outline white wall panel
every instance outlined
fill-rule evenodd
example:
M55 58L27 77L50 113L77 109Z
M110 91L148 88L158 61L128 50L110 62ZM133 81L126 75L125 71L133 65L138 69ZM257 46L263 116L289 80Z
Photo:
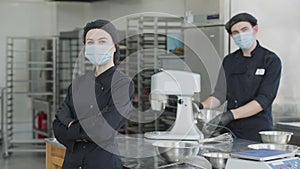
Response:
M76 28L83 28L83 27L86 23L88 21L87 18L89 10L90 5L89 3L71 2L73 3L67 2L60 2L62 3L57 3L57 23L58 30L59 32L64 31L70 31Z
M0 20L1 24L0 39L0 60L2 60L0 63L0 86L4 86L5 76L5 68L6 46L6 36L43 36L56 35L57 30L56 25L56 7L54 3L19 3L1 2L0 9Z

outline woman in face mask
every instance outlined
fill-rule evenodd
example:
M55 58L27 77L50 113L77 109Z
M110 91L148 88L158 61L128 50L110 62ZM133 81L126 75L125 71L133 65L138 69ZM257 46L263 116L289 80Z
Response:
M56 117L53 123L53 128L56 139L66 147L66 152L62 169L73 169L77 168L86 169L118 169L123 168L119 155L116 137L120 128L124 125L132 110L131 102L134 92L134 87L133 83L129 77L120 71L117 67L119 58L119 54L117 32L113 24L105 20L97 20L87 24L84 28L83 41L85 46L84 49L84 57L93 64L95 65L95 70L87 73L73 80L70 86L66 97L62 105L56 114Z
M212 109L217 107L227 101L227 111L210 121L211 125L207 124L204 128L205 132L210 133L216 130L220 132L221 128L216 128L215 125L226 126L239 138L247 139L257 141L262 141L259 135L259 131L273 129L272 110L272 103L276 96L279 85L281 73L281 62L278 56L273 52L261 46L256 39L256 35L258 31L257 19L248 13L241 13L232 17L225 26L226 29L239 49L225 57L222 63L222 67L220 71L217 84L212 95L204 101L199 104L199 108Z
M96 66L96 74L98 75L102 73L104 71L113 66L118 64L119 57L119 53L118 44L117 46L118 39L116 35L116 31L114 27L111 23L100 23L102 24L106 24L100 28L96 28L92 29L89 27L92 25L87 25L84 29L84 42L85 46L84 51L84 55L90 62Z

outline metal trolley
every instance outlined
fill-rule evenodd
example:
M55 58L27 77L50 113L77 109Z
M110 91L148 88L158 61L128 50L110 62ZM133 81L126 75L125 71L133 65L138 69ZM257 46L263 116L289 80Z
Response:
M160 55L165 55L169 52L167 48L167 35L174 33L183 33L183 26L184 22L183 18L167 16L136 15L138 16L133 16L127 17L126 42L126 59L124 63L125 71L131 78L132 76L135 83L135 97L133 102L136 107L138 112L133 114L131 117L139 121L148 121L148 119L153 119L153 116L160 116L152 112L148 112L150 105L149 97L151 81L151 76L161 68L159 58ZM163 130L169 127L169 124L156 120L153 122L141 123L128 122L125 131L128 133L142 133L157 130ZM168 118L174 119L174 117L168 116ZM174 112L172 116L175 116Z
M3 91L3 102L2 121L3 153L3 157L5 158L9 157L12 152L45 152L44 144L44 139L37 139L37 137L43 138L51 136L51 125L53 113L56 109L56 92L57 88L56 83L57 79L56 75L56 63L58 43L58 37L7 37L6 83L6 87ZM15 131L16 125L23 129L26 125L25 123L32 123L32 138L21 139L16 136L23 132ZM35 117L39 111L44 111L47 115L47 127L43 129L37 128ZM32 122L27 117L32 114ZM29 121L24 122L23 119L27 119ZM18 113L18 117L14 115Z
M60 105L63 101L67 92L69 86L76 73L78 73L78 65L81 60L82 62L83 56L79 56L83 46L82 39L82 29L76 29L72 31L60 32L59 39L59 47L57 61L57 72L56 70L58 80L57 83L57 105Z

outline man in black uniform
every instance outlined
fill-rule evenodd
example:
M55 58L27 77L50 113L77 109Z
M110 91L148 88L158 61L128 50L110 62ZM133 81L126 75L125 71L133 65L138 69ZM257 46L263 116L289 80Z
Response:
M84 29L84 55L91 63L95 65L95 70L87 73L75 79L69 87L68 92L63 104L56 114L56 118L53 123L54 134L58 141L67 147L62 169L118 169L123 168L119 155L116 137L119 129L124 125L132 110L131 100L134 92L134 87L133 83L129 77L121 72L116 66L118 64L119 54L117 32L113 24L105 20L97 20L87 24Z
M212 109L218 107L227 100L227 111L219 115L210 121L211 125L207 124L204 128L204 131L212 132L216 127L216 125L226 126L239 138L257 141L262 141L259 135L259 131L273 129L272 110L272 103L276 96L280 81L281 71L281 62L279 58L276 54L261 46L256 39L256 35L258 31L257 19L248 13L241 13L232 17L227 23L225 27L239 49L225 57L222 63L222 67L220 71L216 87L212 95L199 104L199 108L208 109ZM221 127L216 129L220 131Z

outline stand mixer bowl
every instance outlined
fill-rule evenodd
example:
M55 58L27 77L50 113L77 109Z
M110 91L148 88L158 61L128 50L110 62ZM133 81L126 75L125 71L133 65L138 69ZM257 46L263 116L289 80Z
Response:
M210 110L206 109L200 110L197 105L194 104L194 109L195 107L197 111L194 115L194 119L196 122L197 127L200 129L202 129L205 125L207 123L218 115L224 112L216 110Z
M218 115L224 112L216 110L209 110L203 109L205 110L199 110L196 115L196 120L201 120L201 121L206 123L213 119L214 118Z

